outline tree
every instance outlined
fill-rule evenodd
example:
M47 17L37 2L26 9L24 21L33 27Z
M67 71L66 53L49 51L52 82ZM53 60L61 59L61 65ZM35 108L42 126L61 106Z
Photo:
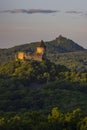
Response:
M76 130L77 126L77 125L81 120L83 115L81 109L77 108L79 109L73 110L73 112L72 113L68 113L65 115L66 127L68 129L72 130Z
M52 109L51 115L48 115L48 120L50 128L50 130L53 129L54 130L58 130L56 129L61 130L64 128L64 115L59 111L57 107L56 107Z
M87 130L87 117L84 117L78 124L78 130Z

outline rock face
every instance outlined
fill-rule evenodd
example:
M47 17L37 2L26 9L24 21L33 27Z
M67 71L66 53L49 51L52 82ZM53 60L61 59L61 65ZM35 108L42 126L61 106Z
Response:
M33 53L19 52L17 53L15 57L17 61L18 60L23 60L21 61L27 60L31 60L40 61L41 63L41 61L46 59L46 47L43 41L41 41L38 45L35 52Z

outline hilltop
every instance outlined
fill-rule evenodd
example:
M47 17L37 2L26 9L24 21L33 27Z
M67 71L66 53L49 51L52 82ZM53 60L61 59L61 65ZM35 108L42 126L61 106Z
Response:
M67 38L62 36L63 35L58 35L60 36L56 38L56 39L49 42L46 42L47 48L49 49L47 49L49 53L63 53L70 52L81 51L85 50L85 49L73 41Z

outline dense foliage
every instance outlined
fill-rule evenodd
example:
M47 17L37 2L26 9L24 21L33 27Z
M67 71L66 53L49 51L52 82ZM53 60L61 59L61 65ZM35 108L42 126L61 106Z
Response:
M52 109L51 113L47 115L37 112L28 112L20 114L17 114L15 115L11 113L10 116L7 112L7 115L0 115L0 130L87 130L87 116L85 115L84 114L80 109L76 109L71 112L64 114L58 110L59 109L55 107L55 108Z
M87 98L86 94L87 90L87 73L76 73L78 72L68 70L65 66L60 65L56 65L48 60L42 62L38 62L34 61L29 61L22 62L18 61L16 62L14 61L2 64L0 67L0 110L6 112L10 111L23 112L30 110L36 111L40 111L44 113L48 113L52 108L56 106L57 107L64 112L65 112L78 108L80 108L86 112L87 110Z
M39 82L43 83L41 82L54 81L58 76L59 72L66 71L68 70L65 66L61 65L56 65L48 60L45 60L41 62L31 60L29 61L23 61L25 62L17 61L18 62L14 61L5 63L0 66L0 73L1 77L12 78L10 77L14 78L25 79L31 82L33 81L35 82Z

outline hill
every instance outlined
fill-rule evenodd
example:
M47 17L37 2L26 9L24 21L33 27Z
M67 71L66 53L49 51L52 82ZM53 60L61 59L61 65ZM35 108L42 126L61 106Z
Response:
M48 55L51 54L65 53L68 52L84 51L85 49L77 44L73 41L64 37L60 35L59 37L54 40L46 42L45 42L47 49L47 53ZM14 59L15 54L19 51L22 51L31 52L35 51L36 47L38 44L38 42L33 42L35 43L30 43L18 46L12 47L13 48L4 49L0 49L0 63L3 62L12 61L10 60Z
M72 42L70 43L67 39L60 36L59 37L59 38L50 42L46 42L48 48L47 51L47 57L52 60L45 60L41 62L31 60L22 62L14 60L14 56L17 51L28 51L33 52L38 43L33 43L15 47L7 49L1 49L0 52L1 59L0 72L0 128L3 129L14 130L21 129L27 130L28 129L36 130L41 129L45 130L62 129L67 129L71 130L76 129L80 129L80 128L85 130L87 127L87 117L84 117L84 113L87 113L87 66L86 68L87 62L87 51L83 48ZM48 114L52 109L52 113ZM83 109L83 114L82 112L80 109ZM63 42L64 40L68 42ZM11 61L9 62L5 62L6 61ZM60 43L59 41L61 41L61 45ZM59 111L60 109L62 113ZM60 40L62 39L63 41Z
M64 53L69 52L81 51L86 50L84 48L80 46L76 43L75 42L60 35L59 37L52 41L48 42L46 42L48 52L51 53L63 53L66 52Z

